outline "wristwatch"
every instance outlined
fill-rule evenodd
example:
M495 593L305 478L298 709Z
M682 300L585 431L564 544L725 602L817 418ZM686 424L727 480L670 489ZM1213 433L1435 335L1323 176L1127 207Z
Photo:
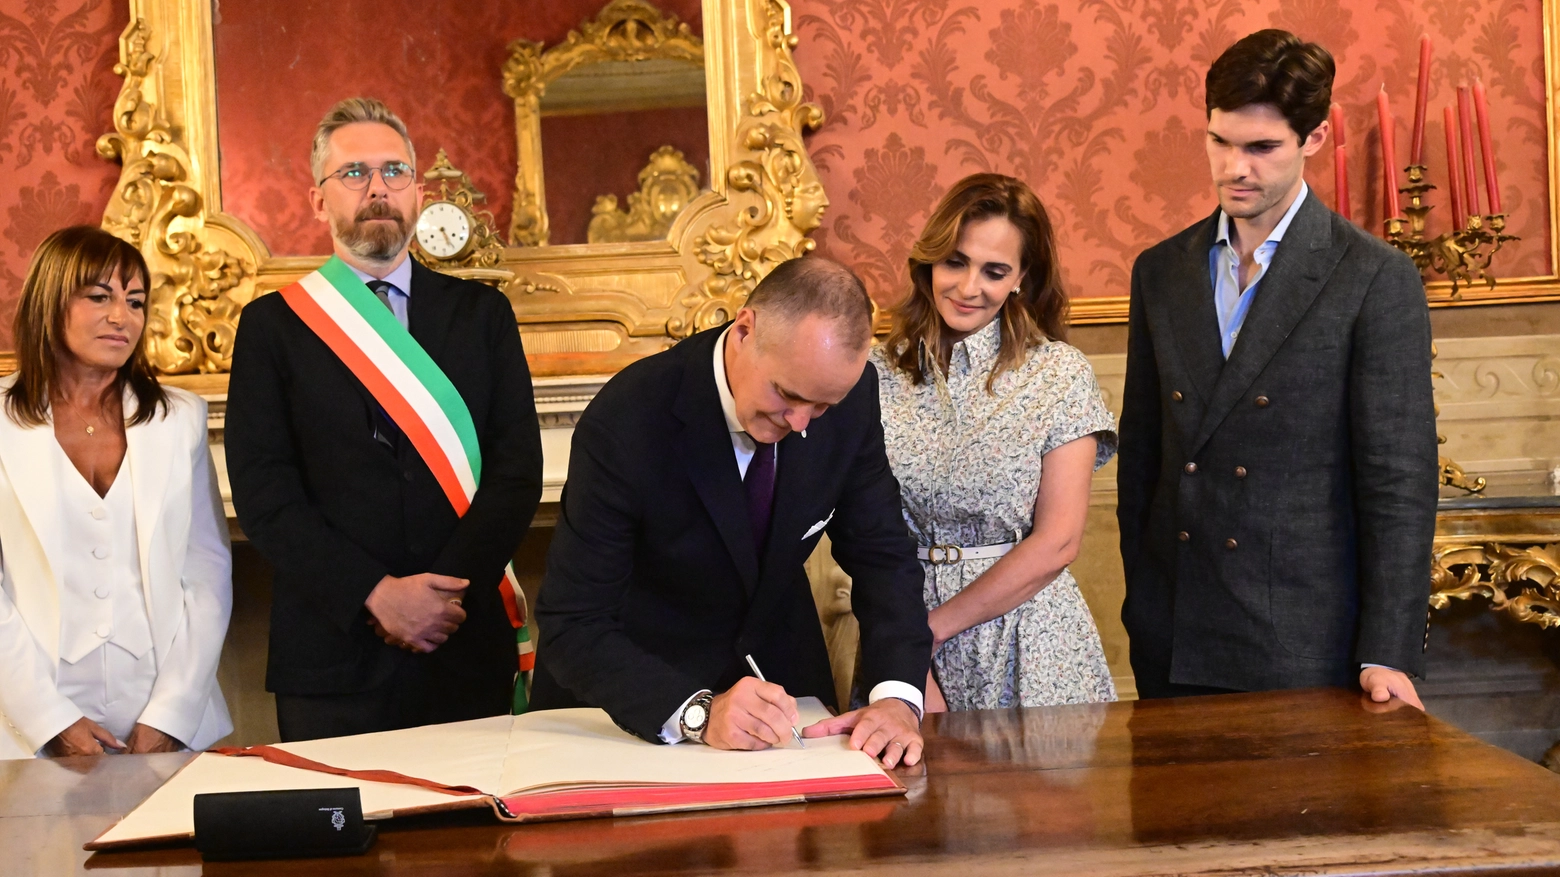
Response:
M708 723L713 695L707 690L697 694L687 703L679 717L679 726L684 738L693 742L702 743L705 729Z

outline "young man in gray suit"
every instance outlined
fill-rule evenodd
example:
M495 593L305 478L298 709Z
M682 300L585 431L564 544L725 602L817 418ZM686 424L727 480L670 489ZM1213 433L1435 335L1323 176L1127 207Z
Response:
M1324 207L1303 181L1304 164L1326 141L1334 64L1327 50L1279 30L1262 30L1235 43L1207 73L1208 156L1220 206L1214 214L1143 253L1134 265L1118 476L1118 514L1127 587L1123 613L1139 695L1153 697L1357 683L1379 703L1395 697L1422 708L1410 677L1422 671L1438 467L1430 369L1430 326L1422 282L1411 259Z

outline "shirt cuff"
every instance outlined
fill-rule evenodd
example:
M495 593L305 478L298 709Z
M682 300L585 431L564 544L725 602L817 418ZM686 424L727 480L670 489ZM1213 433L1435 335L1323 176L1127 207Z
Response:
M1395 672L1401 672L1396 668L1386 665L1371 663L1360 663L1361 670L1374 667L1391 670Z
M922 689L904 682L888 680L879 683L872 688L867 699L870 704L886 698L895 698L903 700L910 704L917 714L918 719L924 715L924 699Z
M680 705L662 726L659 736L663 743L672 744L683 742L686 738L681 729L681 716L691 702L702 694L709 693L708 690L701 690L693 694Z

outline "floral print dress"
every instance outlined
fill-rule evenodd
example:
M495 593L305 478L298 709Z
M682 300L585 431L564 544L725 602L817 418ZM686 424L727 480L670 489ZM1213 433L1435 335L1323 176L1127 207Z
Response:
M947 375L929 367L929 380L918 386L889 363L882 348L874 349L887 454L900 485L904 516L919 545L947 544L972 547L1015 541L1015 532L1030 534L1045 453L1091 433L1100 441L1094 468L1102 467L1116 452L1115 426L1088 361L1076 348L1054 340L1033 348L1021 366L1002 373L989 394L985 385L1000 350L1000 319L953 346ZM1071 573L1064 569L1047 587L1009 613L960 633L942 646L933 658L934 674L951 711L1112 701L1116 694L1094 619ZM925 560L924 602L931 610L954 596L998 562L995 558L934 565Z

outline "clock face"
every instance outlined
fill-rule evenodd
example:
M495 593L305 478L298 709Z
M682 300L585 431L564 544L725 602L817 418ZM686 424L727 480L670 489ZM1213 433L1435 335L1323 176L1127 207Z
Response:
M472 229L470 216L459 206L448 201L436 201L427 205L418 217L415 233L419 244L425 252L438 259L451 259L463 253L469 244Z

